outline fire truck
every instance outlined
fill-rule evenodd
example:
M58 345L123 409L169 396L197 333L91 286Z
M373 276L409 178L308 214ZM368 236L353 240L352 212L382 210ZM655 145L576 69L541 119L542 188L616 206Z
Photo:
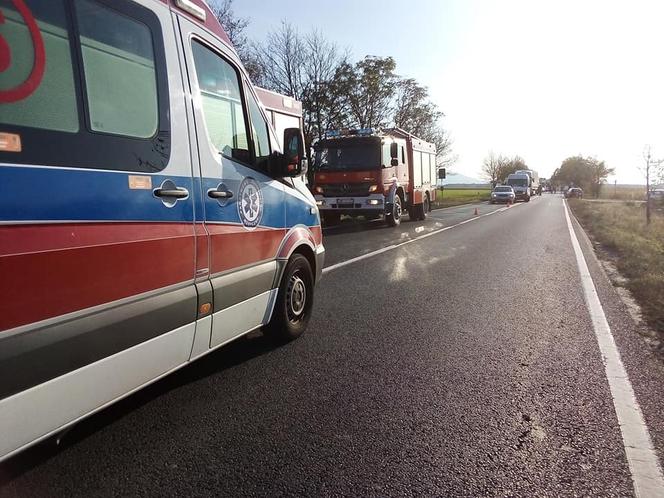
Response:
M314 178L312 189L323 221L328 225L339 223L341 215L357 216L362 215L369 219L383 218L390 226L400 225L403 213L407 211L411 220L424 220L436 197L437 179L445 177L445 170L436 168L436 146L398 128L384 129L329 130L324 138L315 143Z

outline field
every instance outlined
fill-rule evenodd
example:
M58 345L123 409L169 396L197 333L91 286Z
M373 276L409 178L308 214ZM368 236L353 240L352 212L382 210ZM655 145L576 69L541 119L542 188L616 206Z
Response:
M646 190L645 186L619 185L603 184L601 187L599 197L601 199L633 200L645 200ZM591 197L590 192L587 192L587 197Z
M491 191L490 189L455 189L445 188L444 191L438 190L437 199L433 204L433 208L441 208L476 202L489 200Z
M643 315L649 325L661 334L664 334L664 210L660 208L653 211L652 222L648 227L645 222L645 206L641 204L623 203L600 203L580 201L573 198L569 204L577 218L584 228L604 250L604 256L614 263L621 274L627 280L622 285L629 289L642 308Z

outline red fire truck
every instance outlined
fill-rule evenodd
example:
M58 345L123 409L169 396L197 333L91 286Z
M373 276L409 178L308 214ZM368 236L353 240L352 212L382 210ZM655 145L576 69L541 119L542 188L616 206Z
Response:
M399 128L386 129L369 129L328 131L325 137L314 145L315 155L315 171L313 191L322 218L327 225L339 223L341 215L362 215L370 219L384 218L389 225L396 226L401 222L403 212L407 211L411 220L423 220L431 208L431 202L436 198L437 178L444 178L445 168L438 170L436 163L436 149L434 144L426 142Z

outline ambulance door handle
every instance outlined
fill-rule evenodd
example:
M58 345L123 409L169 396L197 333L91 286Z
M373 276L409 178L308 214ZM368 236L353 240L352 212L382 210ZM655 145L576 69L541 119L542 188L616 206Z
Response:
M182 199L186 198L189 194L187 190L183 188L167 189L160 188L154 190L154 195L158 197Z
M214 199L229 199L233 197L233 192L229 191L211 190L208 191L208 196Z
M161 201L165 206L170 208L174 207L179 200L189 198L189 193L187 189L180 187L178 187L172 180L168 179L163 181L159 187L153 190L153 196L161 200Z
M209 197L216 200L218 204L223 208L227 203L233 196L233 192L229 190L227 186L223 182L218 184L216 188L212 188L207 191Z

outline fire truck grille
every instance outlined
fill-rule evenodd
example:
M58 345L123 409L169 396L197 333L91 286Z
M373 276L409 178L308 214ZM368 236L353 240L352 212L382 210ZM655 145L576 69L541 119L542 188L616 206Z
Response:
M346 183L338 183L334 184L322 185L325 197L344 197L365 196L369 195L369 191L370 183L356 183L352 184Z

